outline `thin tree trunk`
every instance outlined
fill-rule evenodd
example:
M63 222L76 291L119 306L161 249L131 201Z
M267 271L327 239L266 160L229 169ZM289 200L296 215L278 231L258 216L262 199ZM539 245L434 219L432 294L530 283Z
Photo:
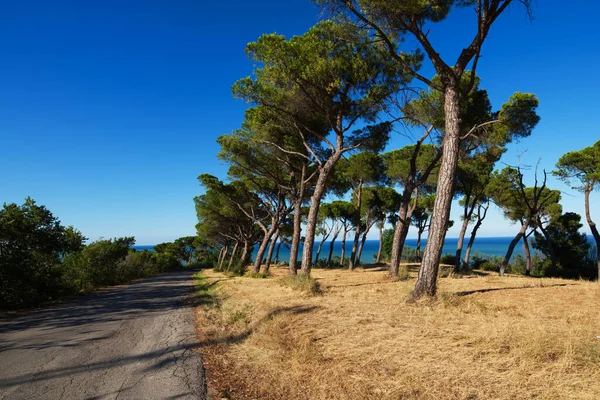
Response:
M258 249L252 272L256 274L260 272L260 268L263 260L263 257L265 253L272 236L277 228L276 225L276 220L272 219L271 227L266 231L263 239Z
M600 234L594 221L592 221L590 213L589 201L589 197L591 190L591 185L586 182L585 189L585 207L586 219L596 243L597 259L597 265L598 275L597 279L600 283Z
M302 227L301 228L302 214L302 198L295 201L294 208L293 231L290 253L290 257L288 267L288 271L289 275L296 275L297 271L297 263L298 259L299 245L301 237L301 233Z
M221 250L221 254L219 256L218 264L218 269L221 270L222 270L222 266L224 262L226 256L228 252L228 246L223 246Z
M275 264L279 265L279 258L280 248L282 244L282 241L280 240L277 245L276 249L275 260Z
M329 266L331 263L332 256L333 254L334 244L336 240L339 235L340 231L338 228L336 231L334 231L332 239L330 242L329 247L329 251L327 263Z
M523 239L523 247L525 255L526 261L526 266L525 273L526 277L531 275L532 263L530 248L528 241L528 236L524 236Z
M361 265L361 261L362 253L366 239L368 232L368 230L366 230L362 235L362 237L358 250L356 258L356 265Z
M452 86L448 86L445 91L444 107L445 123L445 133L442 143L443 151L437 184L436 195L427 244L413 293L413 298L417 299L424 295L435 296L437 289L437 279L439 266L444 240L446 235L454 190L454 186L458 161L460 137L460 109L459 94Z
M361 231L361 220L362 186L362 182L359 182L356 195L357 203L356 213L355 218L355 233L353 241L353 245L349 262L349 270L353 270L356 265L356 257Z
M421 250L421 245L422 235L424 231L424 228L419 228L418 230L418 234L416 248L416 255L419 260L421 260L421 253L420 248Z
M341 243L341 248L340 265L343 266L345 259L345 255L346 239L348 231L347 231L345 225Z
M248 240L245 240L244 243L243 251L240 260L240 275L243 275L245 271L245 268L248 262L249 253L249 249L250 245Z
M500 268L499 275L503 276L512 256L514 250L519 241L523 238L528 227L530 222L528 218L523 224L521 228L515 237L511 242L508 249Z
M470 196L466 196L466 203L464 207L463 221L459 235L458 240L457 247L455 255L455 264L454 268L455 272L459 272L461 265L461 260L463 244L467 229L473 213L476 202L474 202L469 206L469 202Z
M319 172L318 178L316 183L314 192L311 198L311 203L309 211L304 244L303 248L301 274L309 277L312 265L312 258L318 214L322 198L326 189L326 184L333 167L342 155L339 151L332 154L332 155Z
M404 244L402 239L404 231L408 221L407 220L408 210L410 202L411 191L406 188L403 193L403 199L399 211L399 218L394 231L390 264L388 272L388 276L391 278L395 278L398 274L401 256Z
M315 260L315 265L319 260L321 251L324 244L328 238L329 236L329 234L325 235L327 236L323 236L323 237L319 244L316 255Z
M358 251L356 261L357 265L361 265L361 260L362 254L366 240L367 236L374 224L374 222L369 222L369 220L367 220L366 225L366 229L362 236L362 238Z
M275 247L277 243L279 236L279 229L277 229L272 238L271 241L265 264L263 270L265 274L268 274L269 272L271 262Z
M382 249L383 245L383 223L380 227L379 225L379 245L377 254L376 259L376 263L379 264L381 260Z
M239 246L239 242L236 241L236 242L232 250L230 258L228 265L227 271L231 271L230 270L233 265L236 253Z
M465 255L463 261L463 268L467 268L469 264L469 259L470 255L476 236L478 229L481 227L482 223L486 216L489 205L483 208L485 209L482 216L481 211L482 206L480 204L478 207L478 212L477 221L471 233L469 242L465 252Z

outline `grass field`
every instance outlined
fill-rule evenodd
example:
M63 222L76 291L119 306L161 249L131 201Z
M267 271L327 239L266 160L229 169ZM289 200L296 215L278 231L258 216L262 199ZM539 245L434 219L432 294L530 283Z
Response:
M379 268L363 269L353 272L342 270L313 270L312 274L319 286L316 294L292 286L284 279L287 269L272 267L272 276L265 279L233 277L210 271L203 272L204 293L210 292L211 301L198 306L198 328L213 398L244 399L600 399L600 285L591 282L530 278L480 273L474 276L439 279L439 297L411 304L406 301L414 284L415 270L409 280L392 282L386 279L386 272Z

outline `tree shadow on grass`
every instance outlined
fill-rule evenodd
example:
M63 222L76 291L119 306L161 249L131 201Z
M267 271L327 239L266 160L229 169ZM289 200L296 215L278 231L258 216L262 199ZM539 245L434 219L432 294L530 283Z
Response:
M456 292L455 295L458 296L465 296L478 293L485 293L495 291L511 290L526 289L540 289L553 287L574 286L579 285L574 283L572 284L563 283L561 284L556 284L548 285L540 286L542 285L536 286L524 286L514 287L492 288L481 289L466 291Z

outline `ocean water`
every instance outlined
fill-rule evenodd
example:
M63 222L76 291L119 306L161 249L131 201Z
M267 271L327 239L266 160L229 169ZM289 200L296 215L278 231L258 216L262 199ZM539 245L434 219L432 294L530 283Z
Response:
M513 237L477 237L472 248L471 255L478 253L489 256L504 256ZM363 263L369 263L375 260L379 245L379 240L366 240L361 258ZM458 242L458 238L446 238L443 249L443 254L453 254L454 256ZM289 247L282 245L280 248L279 261L288 261L290 254ZM327 259L329 251L330 242L326 242L323 246L319 259ZM341 256L341 240L337 240L334 244L333 255ZM513 257L518 254L524 255L523 250L523 243L521 240L513 252ZM139 251L144 250L153 251L153 245L141 245L132 247ZM346 240L346 258L350 255L352 248L352 240ZM416 249L417 239L407 239L405 245ZM312 257L316 257L317 248L320 242L316 242ZM426 238L421 242L421 251L425 250ZM468 239L463 242L463 255L468 243ZM588 236L589 243L594 243L593 237ZM299 259L301 258L302 250L302 245L299 252ZM272 259L275 260L275 252ZM536 250L531 249L532 253Z
M476 252L486 255L493 256L504 256L513 237L482 237L475 240L471 253L471 256ZM379 246L379 240L366 240L361 257L362 262L369 263L375 260ZM455 254L458 242L458 238L446 238L443 249L443 254ZM289 248L282 245L280 249L279 261L287 261L289 258ZM321 250L320 259L327 259L329 252L330 242L326 242ZM341 256L341 241L338 239L334 244L333 255ZM407 239L405 245L412 248L416 248L417 243L417 239ZM352 248L352 241L346 240L346 258L350 255ZM522 242L520 242L515 249L513 255L518 254L522 254ZM312 257L316 257L316 252L320 242L316 242ZM423 251L427 242L425 238L421 242L421 251ZM469 241L465 240L463 246L463 254ZM299 257L301 257L301 250Z

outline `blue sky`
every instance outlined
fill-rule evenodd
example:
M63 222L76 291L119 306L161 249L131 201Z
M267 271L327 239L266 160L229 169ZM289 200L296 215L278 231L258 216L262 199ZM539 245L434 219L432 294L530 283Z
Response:
M319 9L307 0L206 2L190 1L42 1L0 2L0 202L22 202L27 195L48 207L65 224L74 225L90 238L136 235L138 244L152 244L195 233L196 218L192 198L201 193L196 178L201 172L225 177L226 167L217 160L215 138L240 126L246 105L232 98L230 88L234 81L251 73L253 66L244 53L245 45L263 33L279 32L288 36L303 33L319 19ZM541 157L540 168L551 170L562 153L593 144L599 138L600 122L595 118L600 90L600 77L596 70L600 62L600 32L595 27L600 5L593 1L578 7L556 0L535 2L535 19L531 23L520 6L514 4L493 28L485 45L478 71L495 107L499 107L514 91L532 92L539 96L541 121L531 137L511 146L503 161L515 165L518 153L527 150L522 159L532 165ZM454 58L473 31L469 10L454 13L448 21L432 28L430 37L445 57ZM517 230L495 210L481 229L481 236L510 236ZM564 190L563 204L566 211L583 212L583 198L550 177L549 186ZM390 149L402 146L406 139L396 135L390 143ZM452 217L458 223L458 207L454 207ZM422 71L429 76L432 70L427 66ZM595 193L591 210L599 200ZM448 235L457 236L457 226Z

